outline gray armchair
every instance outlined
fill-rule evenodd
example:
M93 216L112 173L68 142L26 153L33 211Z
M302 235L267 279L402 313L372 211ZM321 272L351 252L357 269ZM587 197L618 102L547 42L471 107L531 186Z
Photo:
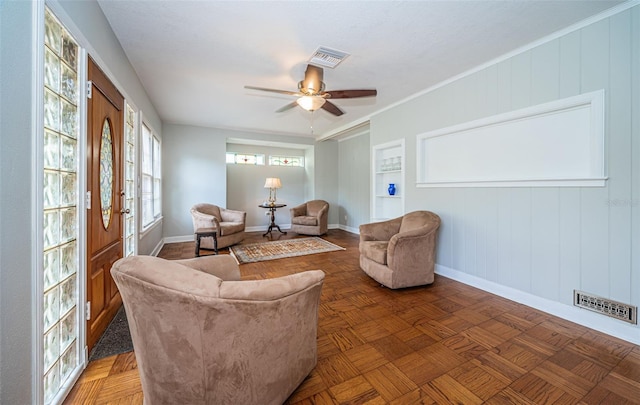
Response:
M291 219L291 230L299 234L314 235L322 235L328 232L328 219L329 203L323 200L312 200L297 206L290 209Z
M149 256L131 256L117 261L110 270L122 297L130 329L144 396L144 403L157 405L172 404L234 404L281 405L314 368L317 362L317 337L318 311L324 273L318 269L272 279L241 281L238 266L233 257L225 254L185 260L171 261Z
M217 231L217 247L222 248L227 247L240 242L245 239L245 232L246 212L223 208L212 204L202 203L193 206L190 211L192 216L194 232L198 229L207 228L215 228ZM214 245L214 241L212 237L204 237L201 242L201 248L208 249L215 249Z
M368 275L383 285L393 289L429 284L434 281L434 272L437 232L440 225L440 219L438 215L428 211L415 211L398 218L381 222L360 225L359 229L360 233L360 267Z

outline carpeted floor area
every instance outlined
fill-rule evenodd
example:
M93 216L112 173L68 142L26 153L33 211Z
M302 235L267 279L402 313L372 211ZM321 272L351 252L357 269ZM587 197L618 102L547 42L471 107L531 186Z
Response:
M116 315L92 350L89 357L89 361L92 361L109 356L134 350L132 342L125 310L123 305L116 314Z

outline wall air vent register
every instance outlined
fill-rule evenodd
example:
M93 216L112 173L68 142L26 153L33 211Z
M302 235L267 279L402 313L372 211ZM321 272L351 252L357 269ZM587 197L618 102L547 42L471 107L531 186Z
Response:
M613 318L625 321L633 324L637 324L637 307L631 305L600 297L580 291L574 289L574 305L582 308L603 314Z

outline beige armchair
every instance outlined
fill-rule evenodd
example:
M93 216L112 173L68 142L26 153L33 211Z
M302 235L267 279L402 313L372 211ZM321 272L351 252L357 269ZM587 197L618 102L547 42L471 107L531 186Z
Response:
M297 206L290 209L291 219L291 230L299 234L316 235L322 235L327 233L328 225L328 216L329 206L328 202L321 200L312 200Z
M202 203L193 206L190 211L192 216L194 232L198 229L209 228L213 228L217 229L217 247L222 248L227 247L240 242L245 239L245 232L246 212L223 208L212 204ZM213 237L206 237L202 239L200 247L206 249L215 249Z
M440 217L430 211L415 211L398 218L386 221L360 225L359 229L360 233L360 266L363 271L381 284L393 289L429 284L434 281L434 273L437 231L440 225Z
M117 261L110 270L122 297L130 329L144 396L144 403L156 405L169 404L282 404L313 369L317 362L317 331L319 303L324 276L321 270L307 271L279 278L241 282L238 266L230 255L220 255L175 261L170 261L150 256L131 256Z

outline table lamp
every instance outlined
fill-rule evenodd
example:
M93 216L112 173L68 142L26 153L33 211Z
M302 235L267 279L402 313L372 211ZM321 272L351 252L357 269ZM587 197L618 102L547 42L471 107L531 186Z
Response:
M270 188L269 203L270 206L274 206L276 201L276 191L277 189L283 187L279 178L266 178L264 188Z

